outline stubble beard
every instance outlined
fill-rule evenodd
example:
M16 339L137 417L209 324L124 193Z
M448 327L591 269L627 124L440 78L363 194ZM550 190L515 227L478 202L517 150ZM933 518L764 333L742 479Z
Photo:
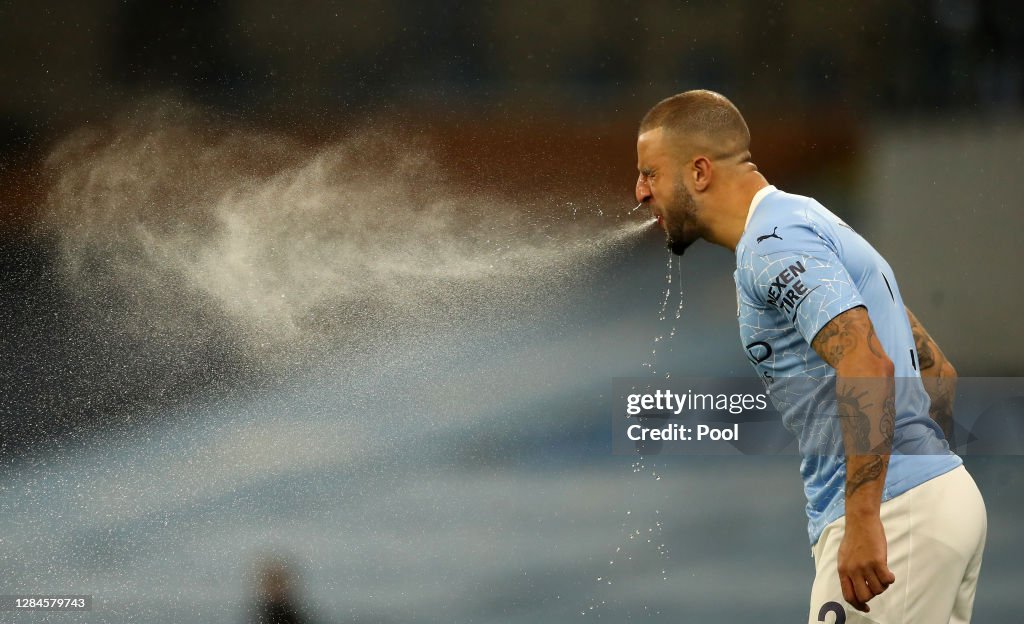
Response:
M675 189L677 200L671 205L666 207L666 215L671 215L671 219L666 218L666 241L668 249L674 254L682 256L687 248L700 237L695 220L696 203L693 197L684 186L680 185Z

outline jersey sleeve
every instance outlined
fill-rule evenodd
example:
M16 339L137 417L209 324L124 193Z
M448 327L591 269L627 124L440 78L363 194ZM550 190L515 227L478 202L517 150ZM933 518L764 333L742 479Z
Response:
M762 307L775 310L792 324L810 344L822 327L841 313L854 307L866 305L861 295L833 246L813 232L795 232L791 229L785 238L790 242L785 246L767 246L759 253L753 250L748 255L745 270L746 294Z

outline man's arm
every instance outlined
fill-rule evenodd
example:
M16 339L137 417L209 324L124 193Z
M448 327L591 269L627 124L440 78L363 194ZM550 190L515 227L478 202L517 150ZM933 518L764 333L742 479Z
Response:
M895 425L894 368L877 337L865 307L857 306L834 317L813 337L812 346L822 359L836 370L836 392L838 412L846 451L846 529L838 554L838 571L844 599L860 611L870 611L867 602L887 589L896 579L887 564L887 544L879 513Z
M907 314L912 331L919 360L919 368L924 386L931 400L929 412L930 417L941 427L948 442L953 446L953 408L957 377L956 371L935 342L912 312L906 307Z

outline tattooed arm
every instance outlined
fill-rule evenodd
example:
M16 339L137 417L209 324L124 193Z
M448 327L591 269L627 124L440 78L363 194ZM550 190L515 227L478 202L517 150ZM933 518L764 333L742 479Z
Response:
M957 377L956 371L935 342L912 312L906 308L918 355L920 372L924 386L931 400L929 412L931 417L942 429L947 440L953 446L953 408Z
M865 307L858 306L839 314L821 329L811 343L821 358L836 370L836 399L846 454L846 529L838 554L838 570L844 598L859 611L870 611L867 602L887 589L896 579L887 566L887 545L879 511L895 426L894 367L878 340Z

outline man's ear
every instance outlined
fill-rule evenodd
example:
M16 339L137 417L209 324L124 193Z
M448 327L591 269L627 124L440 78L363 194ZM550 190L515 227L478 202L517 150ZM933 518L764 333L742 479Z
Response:
M706 156L698 156L694 158L692 166L692 178L695 190L698 192L704 192L710 184L712 175L712 163Z

